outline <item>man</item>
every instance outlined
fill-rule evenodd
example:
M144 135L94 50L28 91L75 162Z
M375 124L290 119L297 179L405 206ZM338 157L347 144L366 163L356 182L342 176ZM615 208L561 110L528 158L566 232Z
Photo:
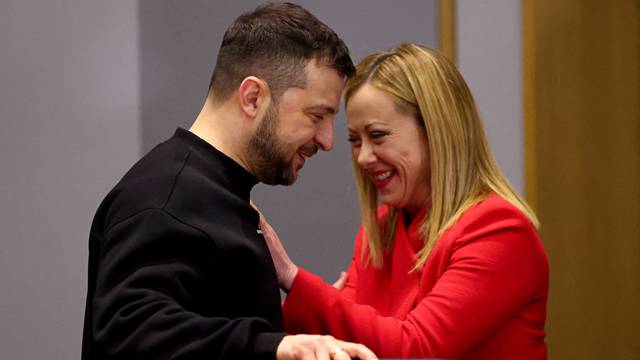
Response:
M373 354L363 346L339 341L329 336L285 336L283 329L278 284L270 254L258 227L259 215L249 204L250 190L258 181L269 184L292 184L304 164L318 149L329 150L333 146L332 123L338 107L344 79L355 70L346 47L333 31L300 6L285 3L265 5L239 17L225 32L205 105L189 131L178 129L172 138L156 147L133 167L107 196L97 211L90 234L89 281L83 343L83 359L323 359L374 358Z

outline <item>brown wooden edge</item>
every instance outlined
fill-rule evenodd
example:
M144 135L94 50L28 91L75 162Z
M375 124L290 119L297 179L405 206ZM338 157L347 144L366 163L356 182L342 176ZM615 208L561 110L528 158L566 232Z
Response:
M525 191L525 197L528 203L534 210L538 209L537 157L536 126L535 79L535 59L536 54L535 43L535 0L523 0L522 5L522 28L523 84L524 145Z
M457 63L456 42L456 4L455 0L438 0L438 5L439 25L439 43L440 51L455 63Z

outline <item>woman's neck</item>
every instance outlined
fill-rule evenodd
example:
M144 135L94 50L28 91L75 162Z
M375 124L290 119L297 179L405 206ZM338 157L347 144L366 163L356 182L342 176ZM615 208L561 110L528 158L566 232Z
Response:
M420 210L420 208L416 208L410 207L412 208L402 208L401 210L403 213L404 223L405 227L409 227L415 217L416 217Z

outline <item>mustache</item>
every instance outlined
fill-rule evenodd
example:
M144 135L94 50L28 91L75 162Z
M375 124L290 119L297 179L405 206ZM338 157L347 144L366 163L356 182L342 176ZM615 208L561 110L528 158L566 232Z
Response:
M314 144L310 144L302 147L299 152L306 157L310 157L316 154L318 150L318 147Z

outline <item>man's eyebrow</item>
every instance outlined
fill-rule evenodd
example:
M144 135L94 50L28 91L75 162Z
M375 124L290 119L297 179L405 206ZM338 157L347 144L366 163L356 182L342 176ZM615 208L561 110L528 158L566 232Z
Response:
M337 114L338 110L337 110L331 106L323 105L313 105L308 108L309 111L320 111L331 114Z

